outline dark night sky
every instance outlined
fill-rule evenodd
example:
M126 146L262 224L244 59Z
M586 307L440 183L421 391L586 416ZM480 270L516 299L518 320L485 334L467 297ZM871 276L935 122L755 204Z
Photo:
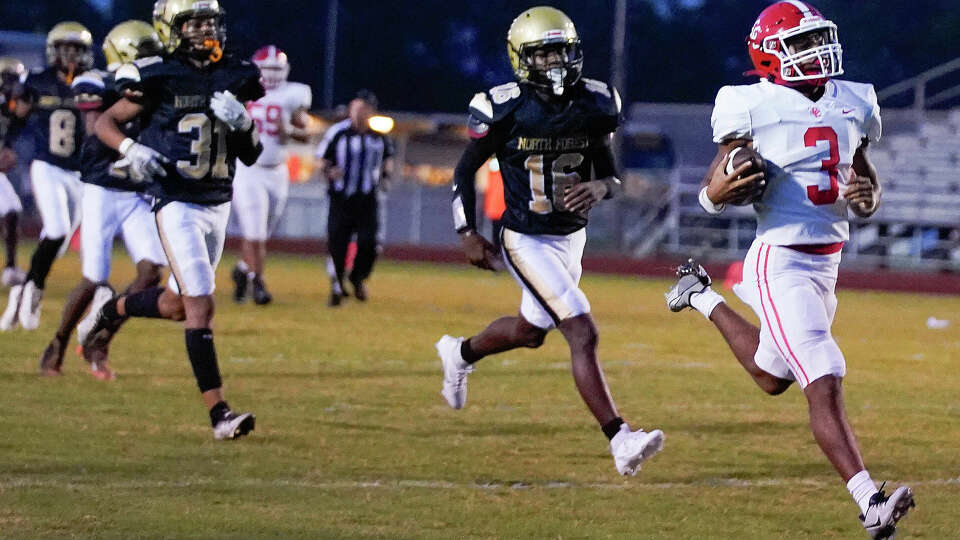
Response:
M473 92L512 79L505 52L504 37L511 20L523 9L546 2L511 0L340 0L336 93L337 101L343 101L361 86L376 90L385 109L462 112ZM630 78L622 92L630 101L711 102L719 85L746 82L740 74L749 67L743 40L757 14L770 2L763 0L629 0L627 69ZM959 55L960 11L953 0L886 0L882 2L822 0L813 4L838 24L847 79L871 82L882 88ZM226 0L231 45L246 55L262 44L274 43L287 50L293 63L292 78L310 83L319 99L322 94L327 2L323 0ZM82 21L100 38L116 21L150 17L152 0L96 1L101 11L76 0L34 0L30 2L0 2L1 29L45 32L53 23L70 17ZM614 0L558 0L547 3L566 11L576 23L584 44L586 76L609 79Z

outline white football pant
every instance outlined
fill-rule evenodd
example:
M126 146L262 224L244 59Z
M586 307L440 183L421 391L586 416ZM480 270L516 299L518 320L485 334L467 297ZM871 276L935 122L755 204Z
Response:
M526 235L504 228L502 234L503 256L509 270L522 288L520 313L528 322L542 329L549 329L558 325L561 321L590 312L590 304L578 285L582 272L581 260L586 240L585 228L565 236L553 235Z
M122 234L126 249L134 264L147 260L155 264L166 265L166 259L158 234L155 218L149 201L140 193L110 189L92 184L84 184L82 206L81 252L83 276L91 282L98 283L107 281L110 274L114 238L118 233Z
M232 204L243 238L250 241L264 241L269 238L281 216L285 207L289 190L289 172L286 165L282 164L271 167L264 167L256 165L249 167L237 161L236 172L233 184L234 191Z
M62 238L70 239L79 224L80 214L80 199L82 195L82 184L79 171L69 171L40 160L33 160L30 167L30 175L34 198L43 223L41 238L53 239Z
M0 172L0 216L4 216L10 213L21 213L23 209L21 201L6 174Z
M215 287L215 271L223 252L226 230L230 212L230 203L208 206L175 201L165 204L156 214L156 220L160 237L171 271L169 286L173 291L185 296L204 296L213 294Z
M845 360L831 333L831 328L837 306L837 300L834 293L841 253L826 255L806 254L783 246L774 246L755 240L744 261L743 281L733 288L737 296L752 308L761 321L760 344L755 356L755 362L763 370L779 378L797 381L803 389L814 380L827 375L844 376L846 372Z

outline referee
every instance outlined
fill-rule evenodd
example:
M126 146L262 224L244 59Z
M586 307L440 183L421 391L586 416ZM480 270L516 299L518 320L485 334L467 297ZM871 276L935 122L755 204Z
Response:
M337 307L348 294L344 288L345 260L350 239L356 234L357 253L348 279L353 287L354 296L361 301L368 299L364 282L370 275L377 253L378 212L377 190L381 180L389 178L392 171L393 144L389 138L370 129L369 120L377 110L377 98L372 92L361 89L349 104L349 117L328 129L317 149L316 156L320 161L322 174L328 181L329 204L328 227L328 246L330 261L331 292L328 306Z

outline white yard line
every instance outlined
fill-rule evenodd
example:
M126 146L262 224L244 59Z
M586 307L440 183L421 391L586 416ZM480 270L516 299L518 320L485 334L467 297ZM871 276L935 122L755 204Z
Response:
M416 489L533 490L575 489L622 490L630 489L647 490L663 490L693 488L743 488L777 486L786 487L798 486L811 487L824 487L838 483L812 479L777 479L747 480L731 478L717 478L686 482L645 483L633 481L580 483L559 481L545 482L452 482L440 480L415 480L411 479L358 481L346 480L336 480L330 481L245 479L238 481L202 478L176 481L125 481L101 483L92 478L87 482L21 478L0 481L0 491L37 488L86 489L108 490L117 489L143 489L182 488L211 485L224 486L237 485L243 487L292 487L325 490L348 489L393 490ZM907 485L912 487L929 486L960 485L960 477L939 479L896 481L887 481L892 486Z

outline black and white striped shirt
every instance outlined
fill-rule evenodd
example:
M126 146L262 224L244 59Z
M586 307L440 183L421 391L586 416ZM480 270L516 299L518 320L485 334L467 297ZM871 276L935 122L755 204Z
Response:
M318 147L315 155L330 162L344 171L343 178L330 181L329 190L332 195L334 193L348 197L356 195L368 195L374 192L379 183L383 170L383 161L394 154L392 141L385 135L372 131L361 133L353 129L350 119L346 119L332 126L328 129Z

